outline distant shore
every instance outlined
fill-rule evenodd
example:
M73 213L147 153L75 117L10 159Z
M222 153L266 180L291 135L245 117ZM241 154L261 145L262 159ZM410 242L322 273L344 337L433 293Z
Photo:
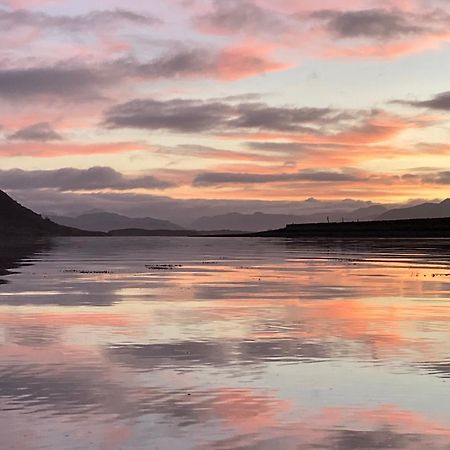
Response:
M420 219L394 220L384 221L366 221L300 224L292 224L288 225L284 228L233 236L262 237L290 237L294 238L298 237L345 238L450 238L450 217L448 218Z

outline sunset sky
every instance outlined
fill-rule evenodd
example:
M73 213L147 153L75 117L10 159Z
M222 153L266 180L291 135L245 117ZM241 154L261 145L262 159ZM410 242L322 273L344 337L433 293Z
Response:
M356 208L371 202L396 205L418 200L442 200L450 195L450 4L448 0L140 0L0 0L0 28L3 32L0 59L0 188L42 213L75 214L94 208L178 220L210 213L258 211L296 213L337 207Z

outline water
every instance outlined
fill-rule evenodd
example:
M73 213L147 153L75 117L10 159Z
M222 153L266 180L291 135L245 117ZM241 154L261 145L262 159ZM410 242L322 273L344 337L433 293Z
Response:
M0 449L180 449L450 449L450 240L416 240L334 241L231 238L68 238L22 244L19 249L0 245Z

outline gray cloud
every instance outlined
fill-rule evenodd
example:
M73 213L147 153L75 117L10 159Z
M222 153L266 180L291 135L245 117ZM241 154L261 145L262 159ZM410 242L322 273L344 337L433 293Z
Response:
M144 100L134 100L126 103L114 106L107 111L105 117L105 125L110 128L138 128L154 130L165 129L182 132L196 132L211 129L221 125L228 115L232 113L232 107L223 103L217 102L208 103L196 100L172 100L168 101Z
M432 172L430 168L425 168L422 170L418 169L417 168L418 172L410 173L406 173L401 175L401 179L407 181L407 182L429 184L450 185L450 171L436 171Z
M442 171L435 174L429 175L422 177L422 180L427 183L450 185L450 171Z
M266 129L280 131L308 131L311 129L304 125L321 125L332 122L351 119L352 115L328 108L311 108L305 107L301 108L283 107L271 107L262 103L246 103L238 106L237 111L237 117L230 121L231 127L242 128L251 128Z
M436 12L432 14L424 15L419 17L399 10L375 9L369 9L365 10L345 11L338 11L326 10L314 12L310 17L325 21L327 29L336 36L340 38L365 38L390 39L405 35L414 35L423 34L433 30L433 26L444 22L449 20L448 15Z
M32 96L53 96L65 98L79 98L80 96L85 99L98 96L97 91L105 84L106 80L100 72L86 66L71 64L61 64L52 66L8 68L0 70L0 97L8 99L21 99L26 100Z
M448 92L443 92L436 95L430 100L420 101L408 101L400 100L393 102L396 103L416 107L428 108L437 110L450 111L450 91L446 91Z
M158 179L153 176L128 177L109 167L97 167L86 169L65 168L54 170L43 170L27 171L19 169L4 170L0 170L0 186L4 189L20 190L48 188L63 191L69 191L74 190L85 191L99 189L106 189L125 190L137 188L160 189L164 189L174 186L170 182Z
M131 62L137 75L152 78L176 77L188 74L191 75L208 73L214 66L217 56L214 52L201 48L178 48L153 60L148 63L137 64L131 60Z
M43 123L37 123L24 128L18 130L7 138L13 140L36 141L40 141L44 142L47 141L62 140L62 137L53 129L49 123L41 122Z
M193 47L178 47L160 55L149 61L140 61L133 56L125 57L93 64L74 59L66 61L61 61L52 65L38 64L32 66L18 64L9 67L5 64L0 70L0 98L11 100L21 99L25 100L33 96L42 96L84 101L104 98L103 91L111 85L120 85L121 82L132 79L140 81L168 78L187 77L200 77L219 78L223 76L223 54L221 49L209 49ZM254 73L264 72L268 63L263 57L251 54L246 56L242 54L237 61L231 60L226 63L226 69L231 71L234 67L238 74L243 65L242 77L249 76Z
M243 0L215 0L213 10L203 15L197 17L193 20L199 28L208 32L227 35L241 32L250 34L261 33L272 33L285 30L285 23L282 17L275 12L260 7L250 2Z
M12 30L18 27L28 27L40 29L41 31L48 30L48 31L55 30L73 33L78 32L96 32L100 29L115 27L125 23L144 26L153 25L160 23L159 19L147 14L137 13L132 11L121 9L98 11L93 11L87 14L75 15L53 15L42 12L21 9L12 11L4 10L0 10L0 28L4 30Z
M186 77L216 78L227 79L242 78L266 72L277 66L277 62L249 50L249 53L242 52L238 54L234 53L232 49L222 48L189 47L182 45L174 45L174 48L149 62L139 63L131 59L130 62L130 68L136 76L153 79L158 78L166 78L188 76Z
M249 148L255 150L273 152L279 152L289 154L293 154L306 153L316 151L319 149L332 150L343 150L344 145L340 144L309 144L293 142L270 142L248 141L244 144Z
M271 107L264 103L249 103L231 104L224 101L211 100L205 101L192 99L188 100L176 99L165 101L149 100L135 100L114 106L105 112L104 125L109 128L136 128L152 130L169 130L181 132L218 131L238 130L243 129L281 131L315 131L317 127L329 124L336 125L354 118L352 114L329 108L311 108Z
M193 186L210 186L228 184L255 184L266 183L289 182L303 181L324 182L339 182L358 181L360 178L352 174L334 171L319 171L305 170L294 173L266 174L238 173L234 173L208 172L200 174L193 181Z
M0 97L10 100L26 100L30 97L41 96L74 100L90 101L103 98L102 91L108 87L130 78L151 79L174 76L199 70L193 62L191 67L170 67L170 64L158 68L160 59L144 64L131 57L104 62L96 65L91 65L75 60L65 61L52 65L39 65L28 67L16 67L0 69Z

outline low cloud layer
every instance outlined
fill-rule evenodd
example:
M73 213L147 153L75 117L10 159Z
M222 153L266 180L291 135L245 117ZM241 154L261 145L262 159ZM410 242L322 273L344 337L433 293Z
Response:
M45 170L25 171L20 169L4 170L0 170L0 185L2 189L20 190L37 189L55 189L61 191L84 191L104 189L121 190L128 190L141 188L150 189L166 189L173 186L171 182L160 180L153 176L138 176L128 177L109 167L93 167L88 169L83 169L65 168L54 170Z
M210 186L228 184L254 184L269 183L292 182L302 181L325 182L333 183L338 182L349 182L361 180L358 176L351 174L335 171L321 171L305 170L300 172L292 173L266 174L240 173L225 173L213 172L203 173L197 176L193 182L193 186Z

